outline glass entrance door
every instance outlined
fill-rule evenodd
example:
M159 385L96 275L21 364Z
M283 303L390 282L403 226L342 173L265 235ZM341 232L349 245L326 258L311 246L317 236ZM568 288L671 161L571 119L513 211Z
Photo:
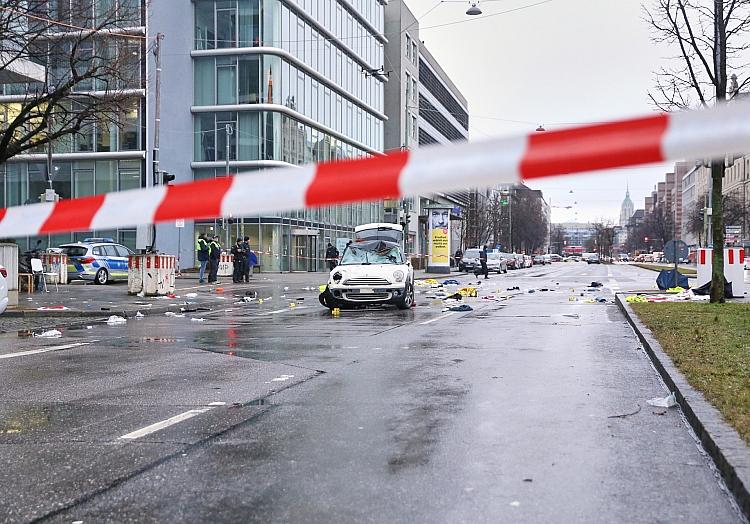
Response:
M308 272L317 271L317 236L307 235L292 235L292 248L291 271Z

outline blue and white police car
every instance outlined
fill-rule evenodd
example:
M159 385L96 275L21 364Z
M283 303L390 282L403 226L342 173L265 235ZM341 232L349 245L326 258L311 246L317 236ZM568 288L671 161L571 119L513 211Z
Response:
M116 243L110 238L85 238L82 242L61 245L59 249L68 256L68 275L70 279L92 280L96 284L106 284L112 280L128 280L128 257L134 253L125 246Z

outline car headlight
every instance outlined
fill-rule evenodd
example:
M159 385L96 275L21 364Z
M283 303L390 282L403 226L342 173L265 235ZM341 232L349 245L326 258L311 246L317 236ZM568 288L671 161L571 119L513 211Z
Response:
M332 275L332 279L335 283L339 283L343 277L342 273L338 272L337 272Z
M404 278L404 272L400 270L396 270L393 274L393 276L396 282L402 282Z

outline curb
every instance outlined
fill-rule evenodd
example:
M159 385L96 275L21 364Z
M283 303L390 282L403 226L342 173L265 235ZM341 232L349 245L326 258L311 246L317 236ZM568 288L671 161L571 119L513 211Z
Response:
M717 409L706 400L704 396L690 385L685 377L665 352L650 330L640 319L624 299L622 294L617 294L615 301L634 330L655 367L670 391L674 391L676 399L689 423L707 452L715 464L729 490L734 496L742 513L750 520L750 450L736 431L725 422Z

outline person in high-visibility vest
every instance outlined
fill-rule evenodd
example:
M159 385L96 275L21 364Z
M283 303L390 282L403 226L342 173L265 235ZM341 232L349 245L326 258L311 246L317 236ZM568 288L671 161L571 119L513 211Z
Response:
M205 282L205 273L210 257L210 248L204 233L200 233L196 242L196 248L197 259L200 265L199 274L199 283L202 284Z
M209 269L208 284L217 283L217 277L220 258L222 251L221 245L218 236L215 236L209 246L210 248Z

